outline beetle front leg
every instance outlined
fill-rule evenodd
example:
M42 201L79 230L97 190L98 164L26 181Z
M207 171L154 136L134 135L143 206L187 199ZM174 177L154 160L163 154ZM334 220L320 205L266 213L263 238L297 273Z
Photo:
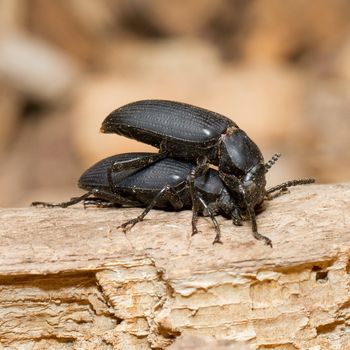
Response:
M258 233L257 226L256 217L254 209L247 199L243 188L238 178L233 175L220 172L220 176L225 183L231 191L237 192L241 197L239 205L244 205L249 215L252 226L252 231L255 238L259 240L263 240L266 244L272 247L272 243L269 238Z
M230 175L219 171L219 173L220 177L231 191L231 192L240 193L240 183L239 179L235 176L231 174ZM242 215L241 211L238 206L236 206L232 211L230 214L232 219L235 226L242 226ZM234 204L239 205L245 204L243 199L243 203L236 203Z
M258 233L257 227L256 216L254 210L254 209L249 206L248 205L247 210L249 214L252 226L252 230L254 238L258 240L263 240L267 246L268 244L272 249L272 241L267 237Z
M160 200L160 199L164 199L168 200L175 210L179 210L183 207L183 203L181 199L175 189L169 185L165 185L167 186L163 187L152 200L150 204L146 208L139 216L124 223L118 226L117 229L122 228L124 232L130 229L139 222L143 221L144 218L154 206L156 206Z

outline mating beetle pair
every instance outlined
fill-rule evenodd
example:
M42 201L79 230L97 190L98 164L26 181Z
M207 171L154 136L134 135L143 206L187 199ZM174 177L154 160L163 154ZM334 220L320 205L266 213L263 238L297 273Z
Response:
M266 183L265 174L280 156L276 155L265 164L261 152L254 142L231 120L219 114L194 106L178 102L159 100L145 100L126 105L112 112L103 122L101 131L105 133L116 133L155 146L161 150L156 154L128 154L110 157L98 163L82 175L79 185L88 190L87 194L57 206L66 206L94 197L93 202L98 203L138 206L145 206L146 210L138 217L122 225L125 228L134 224L142 219L152 207L180 209L192 206L193 211L192 226L192 234L197 232L196 226L198 214L210 215L217 233L214 242L220 242L220 230L215 218L216 214L220 213L232 218L235 224L241 224L241 220L247 217L251 219L253 235L256 239L264 240L266 244L272 245L270 239L258 233L255 213L259 211L264 200L272 198L271 193L278 191L273 197L284 192L286 188L294 185L312 183L314 179L295 180L284 183L269 190L265 189ZM218 166L218 170L210 169L209 164ZM34 201L34 205L51 205Z

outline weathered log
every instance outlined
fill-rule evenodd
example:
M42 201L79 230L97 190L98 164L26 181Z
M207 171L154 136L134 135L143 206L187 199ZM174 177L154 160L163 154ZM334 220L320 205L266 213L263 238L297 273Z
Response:
M175 344L180 335L221 339L233 349L350 349L350 276L350 184L303 186L291 189L290 193L267 203L267 209L258 216L259 231L272 239L273 249L254 239L248 222L242 227L234 227L230 221L219 217L223 244L211 244L215 234L209 218L199 218L200 234L190 237L191 211L175 213L154 210L139 224L126 234L115 228L122 222L137 215L141 209L114 209L84 208L54 209L28 208L0 209L0 349L165 349L173 343L174 350L185 348Z

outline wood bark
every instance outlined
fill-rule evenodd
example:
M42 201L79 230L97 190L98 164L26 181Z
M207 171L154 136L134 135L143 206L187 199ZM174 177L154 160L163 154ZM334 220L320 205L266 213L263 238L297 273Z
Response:
M291 189L290 193L267 203L265 211L258 216L259 232L272 238L273 249L252 237L249 221L237 228L228 220L218 217L222 232L222 244L211 244L215 234L209 218L199 218L200 234L190 237L191 211L175 213L152 210L144 221L125 234L115 228L121 223L139 214L141 209L107 209L78 207L66 209L21 208L0 210L0 349L167 349L186 349L180 342L199 338L200 349L206 348L202 342L212 344L214 338L221 344L207 348L237 349L320 350L350 349L350 184L303 186Z

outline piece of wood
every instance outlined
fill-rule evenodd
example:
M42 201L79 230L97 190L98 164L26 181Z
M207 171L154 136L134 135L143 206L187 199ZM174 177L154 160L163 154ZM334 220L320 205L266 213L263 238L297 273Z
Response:
M242 227L236 227L228 220L218 217L221 227L223 244L212 244L215 233L209 218L199 218L200 234L190 237L191 211L175 213L154 210L139 224L126 234L115 228L121 223L139 214L141 209L84 209L80 207L65 209L20 208L0 210L0 349L164 349L172 344L174 349L185 348L175 344L180 335L226 339L227 348L292 350L297 349L350 349L350 261L350 184L310 185L291 189L290 193L267 203L266 211L258 216L259 232L272 239L273 249L252 237L249 221Z

